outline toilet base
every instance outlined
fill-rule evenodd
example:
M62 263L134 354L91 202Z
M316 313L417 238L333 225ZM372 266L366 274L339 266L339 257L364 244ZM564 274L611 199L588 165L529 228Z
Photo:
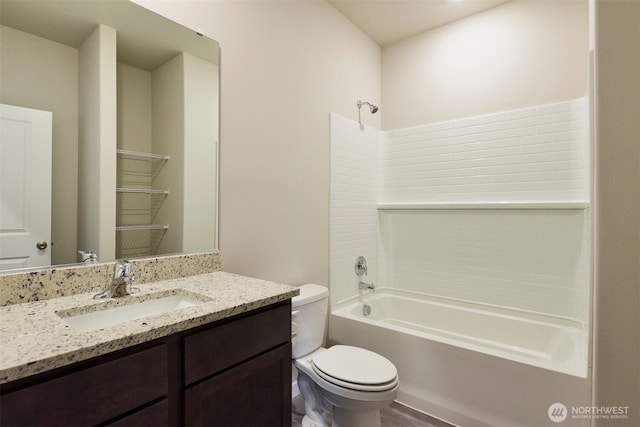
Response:
M303 427L380 427L380 409L390 404L396 396L398 386L386 393L368 396L364 394L360 397L375 397L375 399L365 400L358 400L342 396L319 386L303 371L298 370L297 384L304 399L305 415L302 423Z
M334 424L325 424L317 422L312 419L306 415L303 418L302 423L302 427L330 427Z

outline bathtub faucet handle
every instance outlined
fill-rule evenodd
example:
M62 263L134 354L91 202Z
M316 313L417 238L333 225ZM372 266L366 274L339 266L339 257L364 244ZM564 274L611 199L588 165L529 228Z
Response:
M355 267L355 271L356 275L361 277L364 273L365 277L367 274L367 265L366 260L363 256L359 256L356 260Z

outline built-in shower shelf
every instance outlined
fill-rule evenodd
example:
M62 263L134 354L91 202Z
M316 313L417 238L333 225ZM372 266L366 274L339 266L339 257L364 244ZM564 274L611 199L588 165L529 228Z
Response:
M143 152L134 151L121 149L117 149L116 152L121 157L128 158L132 158L142 160L165 160L165 161L170 159L169 155L156 154Z
M167 224L136 224L134 225L122 225L116 226L116 231L122 232L123 231L132 231L155 230L167 230L170 226Z
M135 188L116 188L116 192L121 193L130 193L153 194L158 194L167 195L169 194L169 190L163 189L157 189Z
M590 206L589 202L583 201L544 201L522 202L508 201L510 202L431 202L409 203L378 203L377 210L463 210L482 209L486 210L501 209L505 210L532 209L586 209Z

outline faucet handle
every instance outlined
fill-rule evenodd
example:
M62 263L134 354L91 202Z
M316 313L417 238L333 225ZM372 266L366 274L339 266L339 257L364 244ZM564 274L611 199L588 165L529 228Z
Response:
M124 278L129 277L130 273L130 262L127 260L117 260L115 265L114 274L114 278Z
M356 260L355 267L355 271L356 275L361 276L364 274L366 277L367 273L367 265L366 260L363 256L359 256Z

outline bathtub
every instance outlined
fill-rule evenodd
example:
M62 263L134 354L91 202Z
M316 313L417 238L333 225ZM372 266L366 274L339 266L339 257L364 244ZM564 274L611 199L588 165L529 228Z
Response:
M586 327L583 323L573 319L553 316L483 304L399 290L384 289L363 297L356 297L332 314L427 339L436 341L502 358L584 378L587 373Z
M466 425L554 425L545 412L552 403L588 405L590 401L587 328L578 320L401 290L381 289L340 302L331 312L329 330L331 344L343 343L369 348L386 356L398 367L401 385L398 401L455 424ZM568 425L583 425L585 420L568 420ZM527 390L527 403L517 400Z

